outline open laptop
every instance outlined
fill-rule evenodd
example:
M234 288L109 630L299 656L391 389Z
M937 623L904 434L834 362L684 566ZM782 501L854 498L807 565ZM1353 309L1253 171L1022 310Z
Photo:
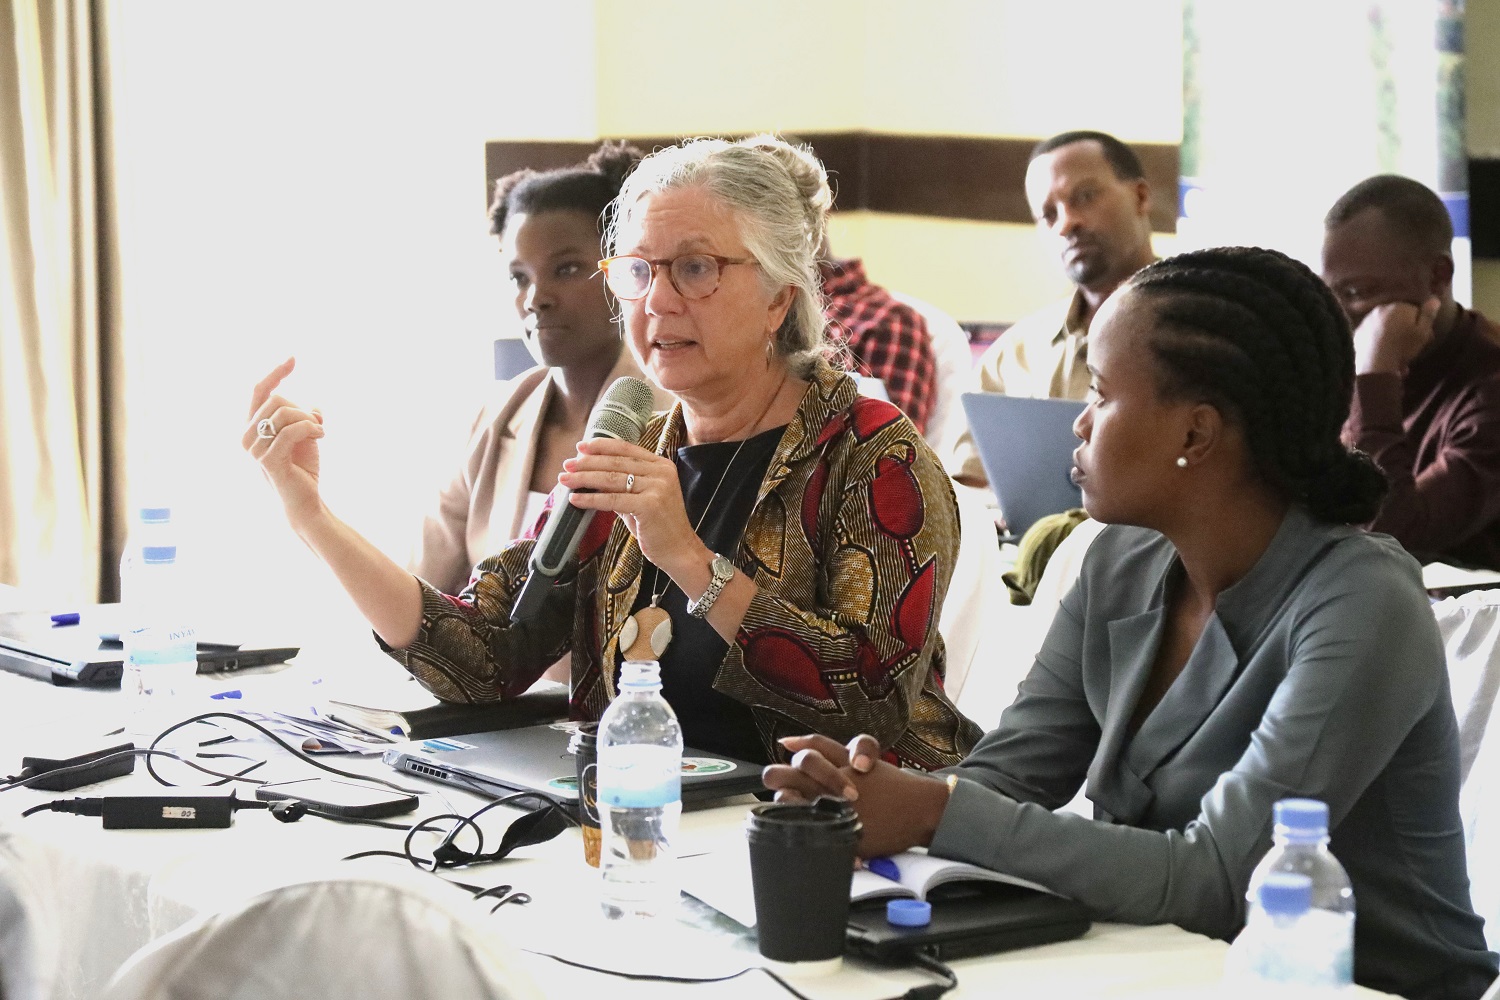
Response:
M401 772L424 777L488 795L501 796L520 791L538 791L564 801L577 801L576 764L567 747L576 723L558 722L549 724L403 743L386 750L383 762ZM687 747L683 757L682 794L684 802L699 801L761 791L761 765Z
M1072 453L1079 443L1071 428L1086 404L1070 400L1029 398L992 393L966 393L961 396L968 423L986 473L1010 532L1018 537L1040 518L1081 506L1081 490L1071 481Z
M118 686L122 672L124 652L119 636L119 605L95 605L80 612L76 623L59 625L45 612L0 612L0 669L63 685ZM299 653L298 647L280 646L246 648L228 636L201 632L197 653L200 674L226 672L287 661Z

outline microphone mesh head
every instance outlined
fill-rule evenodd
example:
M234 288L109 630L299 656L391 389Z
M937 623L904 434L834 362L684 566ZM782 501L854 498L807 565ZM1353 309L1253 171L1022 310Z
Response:
M638 442L653 413L654 395L650 387L642 380L626 376L618 379L610 386L592 414L588 433L589 437L605 436L634 443Z

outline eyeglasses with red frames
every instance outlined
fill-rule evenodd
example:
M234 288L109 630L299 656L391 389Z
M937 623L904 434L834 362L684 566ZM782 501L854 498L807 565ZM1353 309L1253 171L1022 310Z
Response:
M630 301L641 299L647 295L657 268L666 267L668 277L673 287L683 298L693 300L707 298L719 288L723 268L732 265L759 264L754 258L732 258L714 254L692 253L671 258L648 259L632 255L619 255L599 261L598 265L610 290L618 299Z

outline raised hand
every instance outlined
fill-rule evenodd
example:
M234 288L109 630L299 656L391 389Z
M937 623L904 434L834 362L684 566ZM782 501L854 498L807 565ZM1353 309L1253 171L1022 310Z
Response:
M1357 374L1385 373L1403 375L1413 359L1433 341L1434 322L1441 303L1435 296L1419 306L1403 302L1386 303L1376 306L1365 315L1354 332Z
M242 435L242 447L255 459L281 499L289 521L295 526L321 509L322 503L319 491L319 441L324 435L321 414L314 410L302 409L274 392L295 367L295 359L290 358L275 368L253 388L248 424Z

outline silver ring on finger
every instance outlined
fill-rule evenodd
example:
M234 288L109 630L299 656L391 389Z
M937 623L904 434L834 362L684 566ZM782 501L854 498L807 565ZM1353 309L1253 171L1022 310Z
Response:
M256 425L256 433L258 438L264 440L270 440L276 438L277 431L270 417L260 419Z
M636 478L634 473L628 473L626 477L625 490L626 493L633 493L635 481Z

